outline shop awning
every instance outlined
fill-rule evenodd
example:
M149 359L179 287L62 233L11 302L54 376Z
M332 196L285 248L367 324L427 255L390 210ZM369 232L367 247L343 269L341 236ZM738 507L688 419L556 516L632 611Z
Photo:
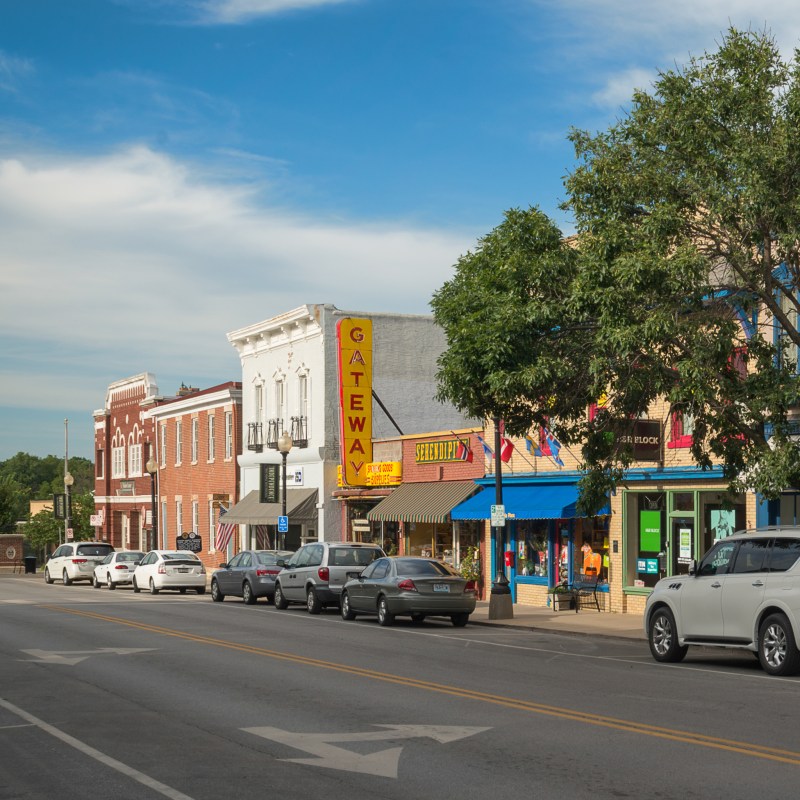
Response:
M577 485L574 483L564 484L519 485L504 485L502 493L503 503L508 517L512 519L563 519L579 517L576 506L578 497ZM469 498L453 509L450 516L454 520L487 520L491 518L491 506L496 503L495 486L486 486L477 494ZM598 517L611 513L607 506L598 512Z
M480 488L472 481L444 481L442 482L426 482L402 484L367 513L367 519L373 521L399 521L429 523L450 521L450 511Z
M243 499L233 506L222 518L225 523L246 524L265 524L278 525L278 517L282 514L282 503L259 503L259 490L252 490ZM317 519L317 488L288 488L286 508L290 524L314 523Z

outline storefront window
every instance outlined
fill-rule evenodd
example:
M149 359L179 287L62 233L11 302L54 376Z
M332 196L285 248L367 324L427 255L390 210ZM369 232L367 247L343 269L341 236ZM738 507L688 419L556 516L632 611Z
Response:
M519 575L547 578L550 561L550 551L548 538L549 524L546 520L524 520L517 522L517 571Z

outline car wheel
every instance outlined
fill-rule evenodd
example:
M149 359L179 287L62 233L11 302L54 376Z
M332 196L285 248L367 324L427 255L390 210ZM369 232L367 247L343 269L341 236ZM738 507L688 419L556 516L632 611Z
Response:
M418 624L423 622L426 618L424 614L418 613L412 613L411 618L412 622Z
M107 575L107 587L109 590L113 590L117 587L116 586L112 580L110 575L111 574Z
M151 578L149 582L149 590L151 595L156 595L159 591L155 586L153 578Z
M214 602L219 602L223 601L225 597L224 593L220 589L217 580L213 579L211 583L211 597Z
M138 593L140 592L140 588L135 578L135 576L132 580L132 584L133 590L134 593Z
M252 587L248 581L245 581L242 588L242 596L244 604L251 605L256 603L256 598L253 593Z
M50 575L49 571L46 567L44 574L44 578L46 583L51 585L54 581L54 580Z
M322 610L322 605L313 587L309 587L307 591L307 609L310 614L319 614Z
M62 579L63 585L68 586L72 584L72 580L69 577L66 569L64 569L62 575Z
M469 614L465 612L460 612L451 615L451 622L454 627L463 627L467 625L469 618Z
M276 584L274 596L274 603L276 608L282 610L286 609L289 604L285 598L282 591L280 584Z
M381 626L389 626L393 624L394 620L394 615L389 611L386 597L382 595L378 600L377 613L378 617L378 621Z
M181 594L185 594L186 593L186 589L185 587L181 587L179 590L180 595Z
M96 575L93 576L92 584L94 588L100 588L101 585Z
M763 668L768 674L778 676L794 675L800 668L800 655L791 625L786 617L782 614L777 613L771 615L764 620L759 629L758 650L760 662Z
M202 595L206 593L206 587L198 587L196 590L196 591L198 595Z
M680 646L678 639L674 617L671 611L664 606L654 611L650 618L648 625L648 641L651 653L655 660L661 662L679 662L684 658L688 650L688 646Z
M352 610L350 604L349 595L347 592L343 592L341 596L341 602L340 611L342 619L349 621L356 619L356 615Z

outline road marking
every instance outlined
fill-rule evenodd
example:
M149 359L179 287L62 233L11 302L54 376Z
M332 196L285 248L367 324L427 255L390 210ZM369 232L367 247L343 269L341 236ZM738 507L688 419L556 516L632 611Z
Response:
M84 754L172 800L194 800L191 797L109 756L36 717L0 697L0 706Z
M71 651L50 651L35 649L21 650L35 658L26 660L32 663L60 664L73 666L85 660L94 655L105 655L109 654L120 655L127 655L151 651L155 648L102 648L93 650Z
M354 676L496 705L523 712L528 712L611 729L731 752L747 756L800 766L800 752L780 749L769 745L760 745L658 726L577 710L530 701L419 679L284 652L270 650L266 648L187 633L182 631L72 608L42 605L43 609L104 621L153 633L302 665L335 671Z
M407 725L377 725L388 730L347 733L297 733L267 726L262 727L242 728L243 731L280 743L316 756L315 758L300 758L278 759L289 762L397 779L399 760L403 747L390 748L365 755L343 748L334 746L330 742L360 742L391 741L410 738L431 738L440 743L447 743L472 736L491 729L484 727Z

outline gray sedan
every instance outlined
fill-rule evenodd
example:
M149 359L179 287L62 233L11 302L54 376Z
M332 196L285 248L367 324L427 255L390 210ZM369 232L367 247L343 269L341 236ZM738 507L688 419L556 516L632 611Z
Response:
M378 559L366 568L358 577L348 581L344 586L341 597L341 614L344 620L352 620L359 614L376 614L380 625L391 625L396 616L407 615L415 622L422 622L426 616L448 616L456 627L465 626L476 605L476 596L474 583L465 579L450 566L431 558L400 556Z
M228 563L224 563L213 573L211 581L211 594L214 601L223 601L226 595L242 597L246 604L254 604L259 597L266 597L268 601L274 597L275 579L282 567L276 562L287 560L293 555L293 551L277 550L247 550L239 553Z

